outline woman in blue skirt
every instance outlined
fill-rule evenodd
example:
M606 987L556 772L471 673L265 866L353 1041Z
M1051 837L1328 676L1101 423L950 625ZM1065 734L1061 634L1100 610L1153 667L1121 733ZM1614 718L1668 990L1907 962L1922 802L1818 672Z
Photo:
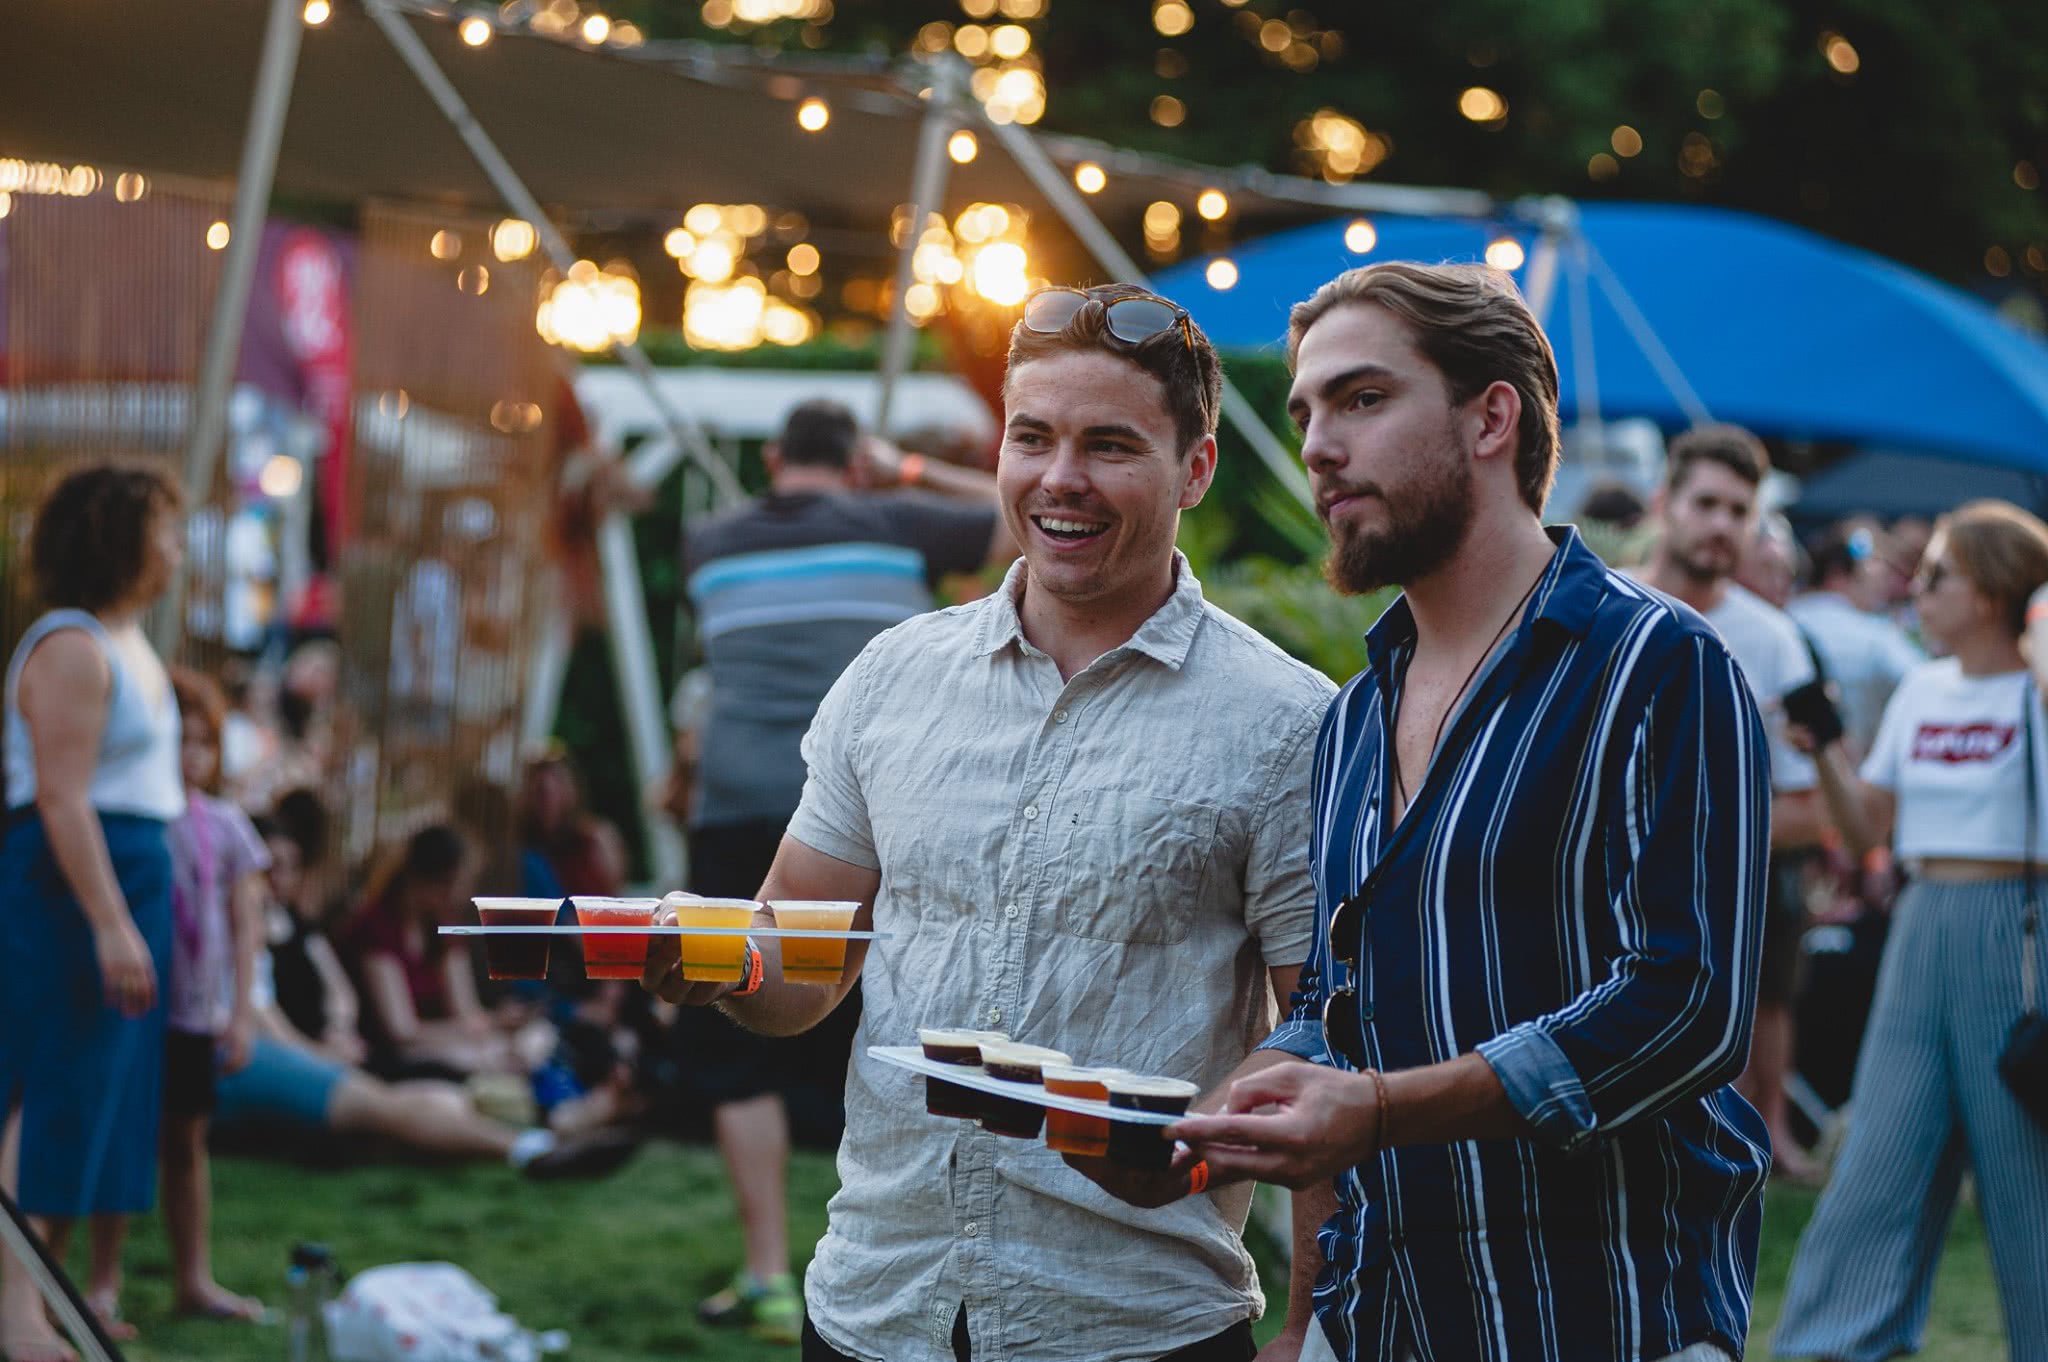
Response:
M89 1302L119 1337L120 1258L129 1216L153 1207L166 1028L162 994L172 948L172 879L165 825L183 811L179 715L165 669L141 630L142 614L168 587L182 557L182 499L175 482L152 466L92 465L62 477L36 516L29 547L29 570L46 611L22 637L4 676L5 824L0 843L0 1107L6 1122L0 1175L55 1253L63 1254L74 1219L92 1218ZM11 1255L0 1255L0 1352L14 1362L72 1362L31 1280Z

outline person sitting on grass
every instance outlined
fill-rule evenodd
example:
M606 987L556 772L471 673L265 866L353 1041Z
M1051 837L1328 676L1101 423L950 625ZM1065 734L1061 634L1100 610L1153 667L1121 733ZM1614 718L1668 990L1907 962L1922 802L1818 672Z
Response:
M174 930L160 1151L163 1214L174 1267L177 1311L223 1321L255 1321L263 1316L262 1302L227 1291L213 1277L210 1250L211 1194L207 1139L216 1072L232 1072L246 1065L253 1033L248 1001L269 854L245 813L218 795L222 778L222 735L227 706L220 688L203 674L175 666L170 677L182 721L181 767L186 797L186 811L167 828L173 868Z
M259 822L270 853L269 949L258 951L250 1005L254 1037L248 1065L217 1079L215 1124L231 1134L258 1130L295 1136L370 1136L443 1158L504 1161L530 1178L594 1177L616 1170L637 1148L640 1141L610 1130L567 1136L539 1127L518 1128L479 1114L460 1084L434 1078L387 1083L357 1067L368 1051L354 1025L357 997L331 946L309 912L308 870L318 866L325 851L325 812L310 791L297 791L280 798L276 814Z

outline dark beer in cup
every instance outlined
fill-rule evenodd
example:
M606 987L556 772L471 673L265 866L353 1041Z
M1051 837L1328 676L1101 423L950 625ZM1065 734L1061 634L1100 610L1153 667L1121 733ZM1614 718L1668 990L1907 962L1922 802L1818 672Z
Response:
M984 1042L1003 1042L1009 1039L1007 1033L960 1029L921 1028L917 1034L924 1056L934 1062L975 1070L981 1069L981 1047ZM962 1119L976 1119L980 1112L981 1095L963 1086L940 1079L927 1077L927 1112L932 1115Z
M1196 1084L1177 1079L1145 1076L1115 1077L1106 1082L1109 1104L1115 1108L1169 1115L1183 1115L1200 1091ZM1121 1121L1111 1118L1108 1154L1113 1162L1130 1167L1163 1170L1171 1165L1172 1144L1163 1137L1165 1127Z
M1012 1042L989 1042L981 1047L982 1068L990 1077L1037 1087L1042 1086L1042 1071L1048 1065L1063 1066L1071 1064L1070 1056L1057 1050ZM1016 1138L1036 1139L1042 1127L1046 1111L1043 1105L1022 1099L983 1093L977 1095L981 1127L992 1133Z

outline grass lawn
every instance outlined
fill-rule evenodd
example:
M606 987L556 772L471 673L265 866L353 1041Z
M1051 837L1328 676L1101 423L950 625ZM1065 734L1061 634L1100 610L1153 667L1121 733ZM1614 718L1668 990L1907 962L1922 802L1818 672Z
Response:
M346 1272L389 1261L447 1259L468 1268L532 1329L564 1328L572 1335L571 1358L634 1362L682 1358L788 1362L796 1352L697 1324L694 1302L724 1283L735 1258L731 1205L716 1157L708 1148L653 1145L626 1172L604 1183L533 1186L500 1168L385 1165L334 1173L238 1158L217 1161L215 1254L222 1282L280 1304L286 1252L296 1239L318 1239L335 1246ZM129 1253L128 1313L145 1335L126 1352L136 1362L177 1359L193 1362L273 1362L283 1355L282 1330L170 1321L166 1248L156 1220L140 1223ZM1958 1217L1941 1270L1927 1350L1927 1362L1996 1362L2005 1355L1981 1222L1968 1208ZM1799 1230L1812 1210L1813 1194L1773 1187L1766 1216L1752 1356L1763 1357ZM793 1167L794 1243L805 1256L824 1228L823 1206L836 1181L828 1156L800 1152ZM1260 1339L1268 1337L1284 1308L1285 1277L1262 1262L1273 1305ZM82 1245L71 1266L83 1272Z

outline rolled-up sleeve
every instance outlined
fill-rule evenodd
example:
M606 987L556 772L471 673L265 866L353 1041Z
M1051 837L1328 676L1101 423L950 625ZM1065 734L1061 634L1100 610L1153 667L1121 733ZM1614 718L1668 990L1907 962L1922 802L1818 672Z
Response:
M1244 909L1246 928L1258 942L1264 962L1270 966L1291 966L1304 962L1315 931L1316 901L1310 849L1313 818L1312 779L1321 713L1305 713L1297 732L1281 751L1259 800L1246 858Z
M1770 778L1765 734L1754 702L1731 658L1717 640L1691 635L1659 672L1629 738L1604 828L1617 891L1608 905L1618 943L1608 978L1554 1013L1527 1021L1478 1046L1538 1140L1569 1151L1731 1081L1746 1061L1756 996L1768 854Z
M871 869L881 868L859 768L860 719L877 649L873 643L842 673L820 705L800 745L807 772L800 804L788 826L788 835L804 845L845 862Z

